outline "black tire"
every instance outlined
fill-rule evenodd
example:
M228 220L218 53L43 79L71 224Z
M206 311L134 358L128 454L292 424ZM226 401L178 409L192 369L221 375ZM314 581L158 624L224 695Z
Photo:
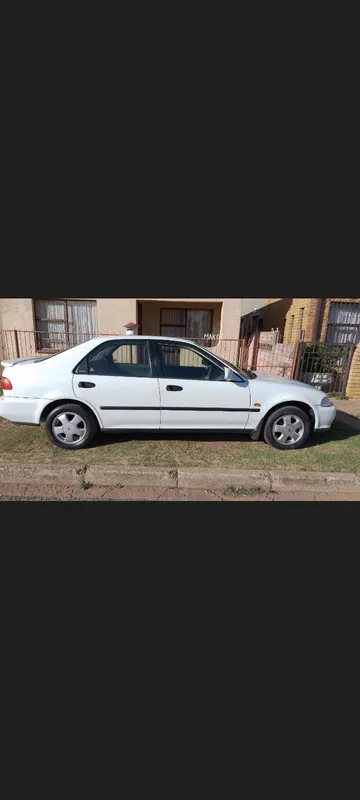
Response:
M303 447L307 440L311 432L311 422L309 417L305 411L298 407L289 405L281 407L272 413L267 420L264 429L264 439L270 445L278 449L285 450L293 450ZM284 419L286 416L291 420L288 425ZM300 435L300 439L294 440L296 435ZM284 432L281 431L281 427L284 427Z
M75 404L63 404L52 410L47 417L45 424L45 428L47 435L52 443L61 448L66 449L81 449L88 446L96 434L98 427L97 423L91 412L87 410L84 406ZM59 417L63 417L63 421L58 420ZM63 434L59 428L63 427ZM57 434L53 431L58 428Z

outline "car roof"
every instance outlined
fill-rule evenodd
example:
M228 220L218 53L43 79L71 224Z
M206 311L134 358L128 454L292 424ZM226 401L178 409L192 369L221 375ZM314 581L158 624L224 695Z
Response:
M99 343L102 341L111 341L121 339L128 341L139 340L159 340L170 341L188 344L191 343L196 344L196 341L189 339L184 339L175 337L155 335L135 335L117 334L112 335L106 335L95 337L89 341L93 342L98 341Z

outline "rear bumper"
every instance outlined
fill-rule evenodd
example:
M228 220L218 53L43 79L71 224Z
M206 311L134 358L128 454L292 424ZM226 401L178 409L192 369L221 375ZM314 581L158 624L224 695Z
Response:
M330 429L336 415L336 406L327 407L323 407L319 406L316 408L318 416L317 425L315 422L315 430L326 430Z
M7 396L2 396L0 399L0 416L13 423L23 424L38 425L42 408L44 404L44 400L25 398L11 398Z

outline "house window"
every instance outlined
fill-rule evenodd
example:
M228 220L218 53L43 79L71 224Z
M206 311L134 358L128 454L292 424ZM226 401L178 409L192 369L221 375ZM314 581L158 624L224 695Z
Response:
M344 344L348 342L356 344L360 343L360 303L342 303L333 302L330 306L329 318L328 323L326 339L326 343L331 344Z
M301 308L300 309L299 328L299 332L301 335L301 332L303 329L304 314L305 308L303 307Z
M206 346L211 346L211 340L204 338L206 334L212 334L213 313L210 309L180 309L166 308L160 310L160 335L172 337L193 339Z
M35 300L35 315L37 342L37 349L45 351L56 351L68 348L86 341L97 333L96 301L51 299L53 300Z

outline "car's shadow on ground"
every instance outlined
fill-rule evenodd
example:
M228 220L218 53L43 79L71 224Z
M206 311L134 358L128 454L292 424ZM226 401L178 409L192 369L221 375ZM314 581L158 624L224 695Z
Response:
M351 419L344 421L344 415L342 412L338 412L332 427L329 431L319 432L312 435L308 440L304 447L306 449L323 445L331 442L345 440L353 437L360 436L360 430L352 426ZM355 427L360 421L356 418L353 418L353 423Z
M123 434L99 433L94 440L90 447L100 447L117 443L133 441L159 442L160 441L175 441L224 442L229 441L248 442L252 441L249 435L245 435L234 433L233 434L221 433L185 432L187 433L177 432L148 432L136 431L134 432L127 432Z
M117 443L133 441L155 442L164 441L219 442L227 442L250 443L256 444L248 434L240 434L233 432L217 432L215 433L198 431L176 432L150 432L136 431L112 434L110 433L99 433L94 440L91 446L92 448L101 447ZM331 430L326 432L313 434L308 440L303 449L318 447L330 442L344 440L356 436L360 436L360 430L352 427L336 417L336 419ZM262 437L259 441L263 441Z

